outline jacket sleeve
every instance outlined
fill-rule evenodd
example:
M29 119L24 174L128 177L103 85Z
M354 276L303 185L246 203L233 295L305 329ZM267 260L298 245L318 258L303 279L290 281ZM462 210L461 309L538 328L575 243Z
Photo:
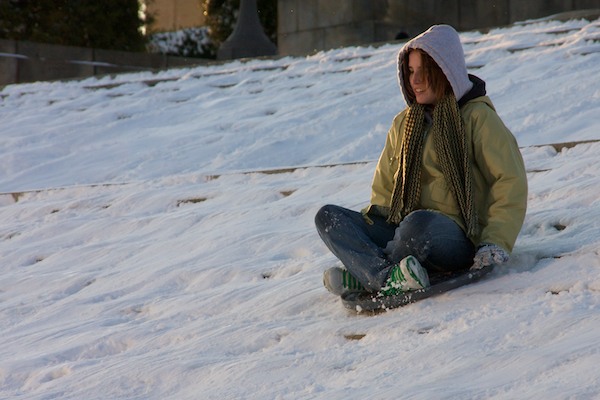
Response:
M478 208L480 212L480 223L482 227L479 243L493 243L511 252L524 220L527 206L527 180L525 166L515 138L499 117L491 105L485 105L481 104L472 115L471 122L474 158L477 167L483 178L484 186L477 191L483 197L475 200L483 203Z
M399 147L400 140L399 136L400 132L400 127L404 119L405 112L403 111L395 117L391 127L388 132L384 148L380 155L373 177L370 204L362 213L368 213L373 206L378 206L377 209L385 215L389 209L391 198L395 183L395 177L399 162Z

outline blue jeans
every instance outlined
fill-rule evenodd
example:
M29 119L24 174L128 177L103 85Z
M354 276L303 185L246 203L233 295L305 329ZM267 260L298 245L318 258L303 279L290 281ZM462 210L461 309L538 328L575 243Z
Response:
M384 286L391 269L395 264L383 250L393 238L398 227L400 238L393 252L394 260L399 260L412 254L430 272L445 272L469 268L472 264L475 249L473 244L458 225L448 217L435 211L417 210L405 217L398 226L387 223L384 217L373 215L368 215L372 223L367 222L361 213L334 205L325 205L316 213L315 222L318 233L326 245L354 277L358 279L368 291L377 292Z

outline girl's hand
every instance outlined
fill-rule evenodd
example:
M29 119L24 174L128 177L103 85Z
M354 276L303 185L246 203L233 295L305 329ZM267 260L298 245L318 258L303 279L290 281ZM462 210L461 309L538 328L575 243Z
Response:
M485 244L480 246L474 257L474 262L471 268L473 270L477 270L490 265L498 265L506 262L509 258L509 254L505 250L498 246L494 244Z

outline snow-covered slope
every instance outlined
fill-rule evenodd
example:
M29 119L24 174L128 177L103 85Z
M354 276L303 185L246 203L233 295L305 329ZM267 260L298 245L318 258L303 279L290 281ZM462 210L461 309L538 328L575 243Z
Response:
M340 49L305 58L286 58L74 81L10 86L0 91L0 338L0 398L33 399L165 399L330 399L599 398L600 326L600 167L597 162L600 134L600 20L532 23L480 33L463 33L462 37L470 70L487 81L488 93L523 148L530 184L529 211L511 261L480 283L397 310L371 317L353 315L321 287L321 271L337 262L314 233L313 216L322 204L333 203L356 209L368 202L373 167L394 114L404 107L396 82L395 57L400 45ZM540 145L571 141L592 141L569 147Z

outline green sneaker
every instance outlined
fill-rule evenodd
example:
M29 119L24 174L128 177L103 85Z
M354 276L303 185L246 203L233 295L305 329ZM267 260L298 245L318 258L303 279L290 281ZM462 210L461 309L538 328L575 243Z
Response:
M326 270L323 275L323 284L328 291L336 295L340 296L356 292L366 292L366 291L362 284L352 275L345 269L338 267L333 267Z
M422 289L430 286L429 279L427 272L415 257L411 256L407 256L391 268L390 274L386 283L379 293L382 296L388 296L400 294L412 290Z

